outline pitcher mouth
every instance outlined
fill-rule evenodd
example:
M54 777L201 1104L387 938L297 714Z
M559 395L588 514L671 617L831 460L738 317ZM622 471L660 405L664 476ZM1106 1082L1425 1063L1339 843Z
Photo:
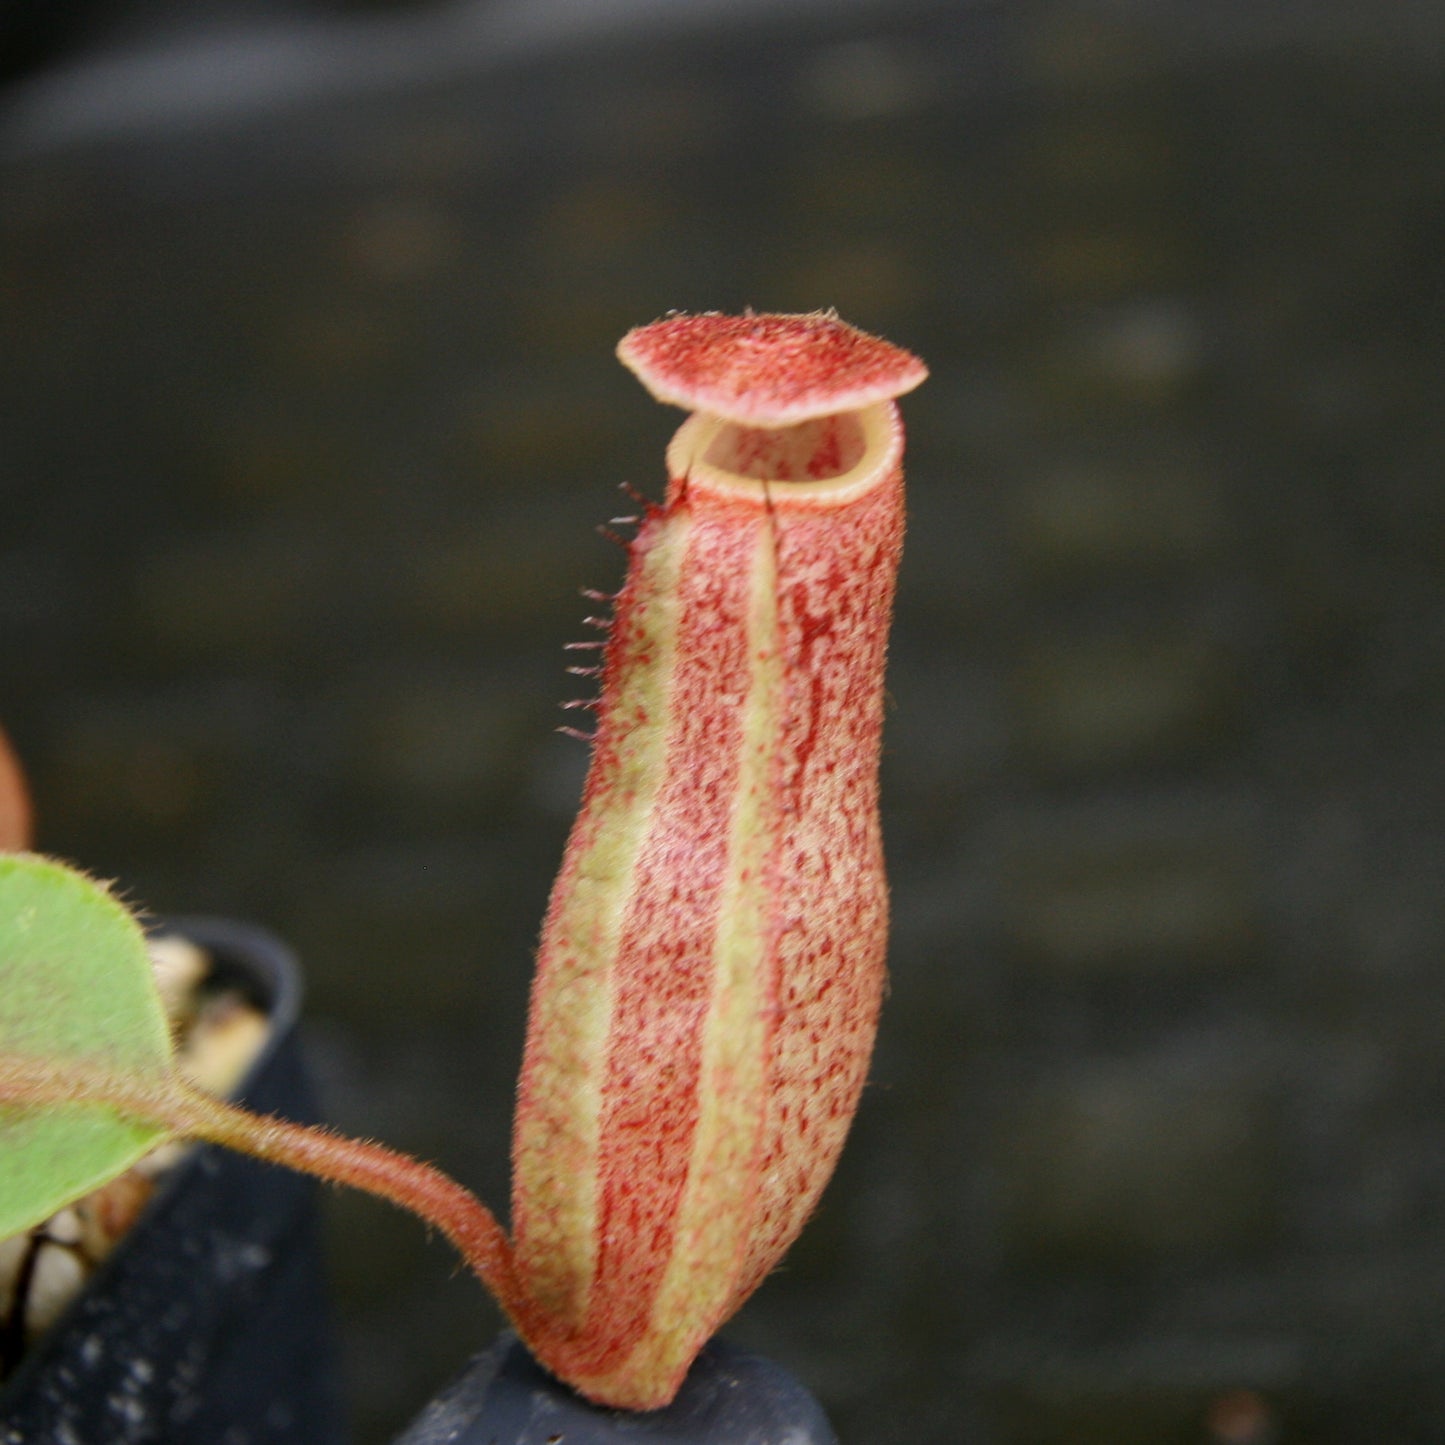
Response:
M692 414L675 435L667 453L668 474L672 478L727 491L762 502L769 497L842 503L868 490L900 463L902 436L896 407L890 400L864 407L812 418L786 427L755 427L703 412Z

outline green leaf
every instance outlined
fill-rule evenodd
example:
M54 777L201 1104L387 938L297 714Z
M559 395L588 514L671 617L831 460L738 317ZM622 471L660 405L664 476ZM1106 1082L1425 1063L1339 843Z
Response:
M140 928L130 914L104 888L63 865L29 855L0 855L0 1080L4 1079L7 1061L38 1062L51 1069L75 1066L79 1077L98 1074L146 1085L167 1078L172 1066L171 1040ZM25 1229L116 1176L169 1135L163 1127L125 1119L107 1104L70 1102L0 1106L0 1239Z

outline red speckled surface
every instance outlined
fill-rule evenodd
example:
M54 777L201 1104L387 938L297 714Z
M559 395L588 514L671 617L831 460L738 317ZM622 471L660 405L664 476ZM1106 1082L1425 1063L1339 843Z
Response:
M755 426L788 425L894 398L918 386L928 374L925 365L907 351L846 324L828 312L804 314L675 315L629 332L618 346L618 355L658 400Z
M668 766L633 889L616 963L615 1008L608 1050L599 1177L601 1186L600 1251L592 1305L623 1352L643 1338L652 1323L658 1289L680 1243L677 1234L699 1115L703 1035L714 990L715 948L740 775L743 716L750 685L747 616L759 517L749 509L729 508L727 516L681 518L691 533L689 562L680 578L678 655L670 695ZM670 526L670 511L643 528Z
M695 1351L775 1266L811 1212L838 1158L867 1072L883 985L888 902L877 813L884 658L903 524L902 427L889 404L862 482L829 491L779 482L760 488L693 461L682 432L671 450L668 497L644 519L612 623L587 790L544 928L518 1106L513 1205L520 1268L542 1295L569 1302L570 1335L529 1340L541 1360L593 1400L646 1409L667 1401ZM748 1049L729 1081L707 1073L708 1023L741 990L752 1014L731 1021ZM722 1087L739 1106L721 1155L696 1152L710 1091ZM726 880L742 865L751 881L731 905L760 919L745 956L725 965L718 941L735 935ZM605 1031L572 1036L558 997L580 1001L604 979ZM597 863L599 838L642 827L635 864L604 881ZM596 1198L591 1252L551 1237L557 1217L578 1218L578 1198ZM619 758L644 729L662 729L650 782ZM621 925L614 942L599 946L595 898L604 886ZM640 712L641 685L664 644L671 649L657 696ZM735 823L750 787L764 789L754 827L741 839ZM721 1248L698 1243L716 1217L736 1222L735 1239ZM749 716L761 707L768 721L759 741L749 742ZM652 796L640 820L631 807L634 789ZM598 1102L596 1134L575 1126ZM666 1284L678 1268L690 1279L681 1295ZM675 573L650 561L669 552L680 557ZM837 440L825 426L816 441L831 456ZM568 1167L548 1166L566 1138ZM851 329L827 320L825 338Z
M888 904L878 816L878 773L887 629L903 532L903 478L897 468L885 482L837 513L789 503L775 505L780 626L789 663L787 693L775 773L778 820L770 867L779 1010L769 1064L769 1100L749 1251L732 1304L739 1306L779 1261L813 1210L843 1146L868 1069L884 981Z

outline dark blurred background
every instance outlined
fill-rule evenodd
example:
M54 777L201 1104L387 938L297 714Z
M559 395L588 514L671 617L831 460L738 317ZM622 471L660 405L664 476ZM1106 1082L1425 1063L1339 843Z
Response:
M1445 6L1320 0L1033 0L879 4L520 0L0 0L0 713L33 771L44 849L81 861L157 912L213 911L265 922L297 945L310 972L309 1039L333 1121L439 1161L500 1207L532 944L585 765L585 748L552 732L570 695L561 646L582 635L577 587L615 582L622 559L595 535L624 479L658 492L664 443L680 417L652 404L610 355L619 334L670 309L838 309L926 357L934 375L907 403L913 524L896 626L884 786L896 912L892 989L871 1086L837 1180L801 1245L730 1329L808 1379L851 1445L1360 1445L1445 1439L1445 671L1445 410L1438 398L1445 339ZM331 1254L357 1439L382 1442L497 1326L491 1306L420 1227L363 1198L330 1201Z

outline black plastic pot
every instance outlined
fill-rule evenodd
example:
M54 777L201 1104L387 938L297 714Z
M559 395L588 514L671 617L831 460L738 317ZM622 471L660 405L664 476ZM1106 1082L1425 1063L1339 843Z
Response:
M346 1438L327 1312L313 1184L301 1176L205 1145L196 1149L166 1182L143 1216L67 1312L0 1391L0 1445L268 1445L337 1445ZM181 919L170 927L212 953L219 977L251 994L273 1022L268 1044L241 1087L240 1099L257 1110L311 1123L316 1115L294 1031L301 991L294 960L283 944L259 929L208 919Z
M837 1445L836 1437L817 1401L785 1370L764 1358L715 1339L702 1353L671 1406L656 1412L636 1413L593 1407L542 1370L515 1336L506 1333L423 1411L393 1445L623 1445Z

